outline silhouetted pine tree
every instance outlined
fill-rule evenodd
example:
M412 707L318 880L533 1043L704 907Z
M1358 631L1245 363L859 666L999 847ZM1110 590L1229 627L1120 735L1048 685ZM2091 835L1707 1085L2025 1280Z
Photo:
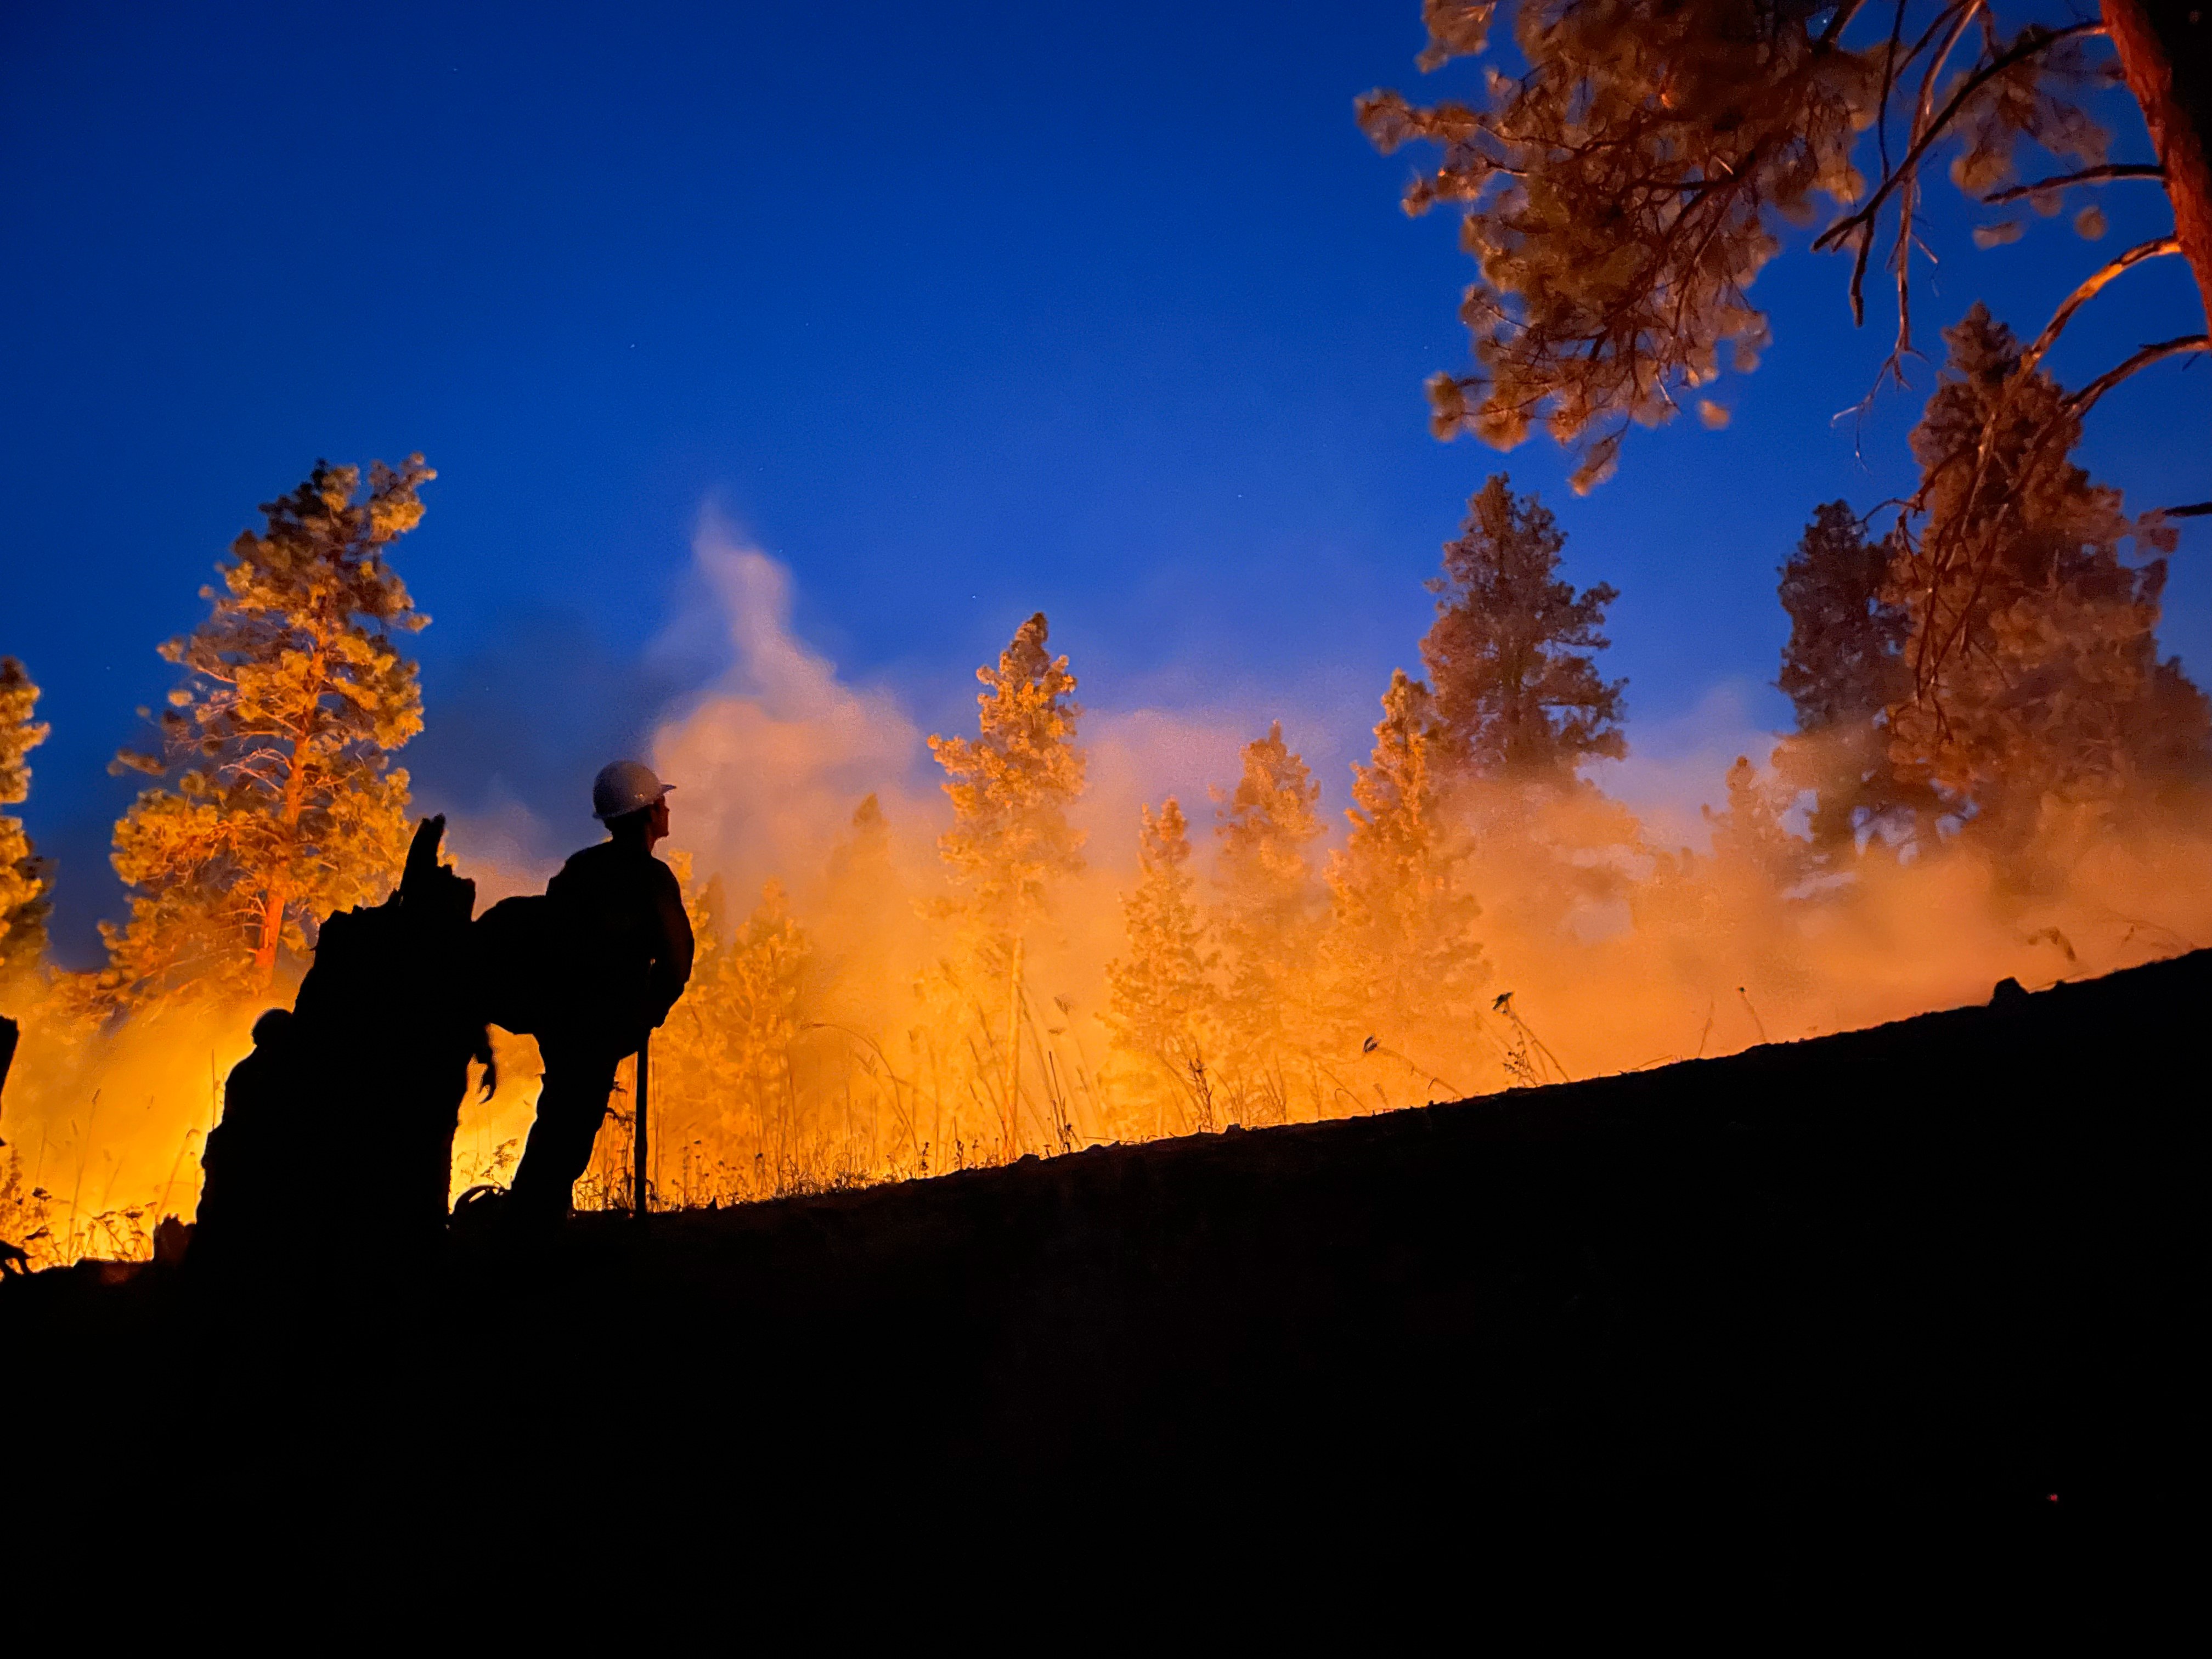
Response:
M1606 609L1619 595L1604 583L1577 592L1557 574L1565 538L1535 496L1513 497L1507 476L1498 473L1472 499L1462 533L1443 549L1443 574L1428 584L1437 596L1437 617L1420 645L1433 686L1437 761L1452 772L1514 782L1570 783L1582 761L1626 753L1620 730L1624 681L1603 681L1594 655L1609 644L1601 631Z
M398 873L407 846L408 777L389 758L422 727L417 671L391 637L427 624L387 562L391 544L421 520L420 486L435 476L416 454L396 469L374 463L364 495L357 468L318 464L307 483L263 508L266 528L238 537L202 626L161 648L186 675L161 716L161 754L123 753L115 764L170 781L143 793L116 827L113 866L133 891L129 924L106 927L111 988L136 996L191 980L212 988L266 986L281 951L305 949L304 921L383 896Z
M1899 703L1891 720L1890 757L1904 780L1934 790L1984 845L2011 853L2066 819L2106 822L2113 811L2203 776L2212 733L2212 709L2175 659L2159 660L2154 639L2166 568L2162 557L2131 567L2119 555L2125 539L2170 547L2170 532L2127 518L2118 494L2063 459L2078 438L2078 422L2060 388L2037 368L2023 368L2014 337L1979 305L1945 335L1949 356L1911 444L1924 471L1917 502L1925 520L1893 566L1888 599L1910 614L1906 660L1918 672L1919 696Z
M1910 675L1902 656L1910 620L1905 608L1886 596L1893 549L1889 541L1869 541L1860 520L1840 501L1818 506L1795 551L1779 571L1778 597L1792 623L1776 684L1792 701L1799 740L1784 743L1777 758L1785 781L1816 794L1809 824L1814 854L1830 861L1851 853L1861 829L1887 819L1902 836L1916 821L1925 826L1936 803L1925 790L1905 787L1895 775L1887 750L1889 708L1911 693Z

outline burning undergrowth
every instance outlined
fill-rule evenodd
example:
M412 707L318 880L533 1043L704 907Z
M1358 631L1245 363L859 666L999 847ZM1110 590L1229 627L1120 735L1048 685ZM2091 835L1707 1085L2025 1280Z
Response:
M1774 740L1725 776L1662 779L1682 795L1711 790L1698 848L1656 830L1591 781L1613 770L1602 751L1551 774L1501 781L1455 764L1430 686L1401 676L1389 690L1346 823L1332 827L1291 732L1152 712L1085 712L1038 618L983 672L978 735L929 745L896 702L849 689L788 635L784 574L763 556L708 540L701 552L728 605L738 663L728 681L661 726L652 758L681 788L675 846L703 950L697 977L653 1047L658 1186L664 1202L696 1205L911 1176L1115 1140L1356 1114L1730 1051L1984 999L1999 977L2041 985L2172 953L2212 934L2211 838L2194 792L2052 805L2027 838L1994 845L1956 814L1859 811L1845 839L1819 843L1810 824L1857 751L1832 732ZM457 1182L497 1177L527 1131L534 1056L514 1054L499 1097L465 1116ZM623 1201L628 1150L617 1128L589 1182L600 1202Z
M729 672L663 719L649 758L678 787L672 853L702 947L695 978L653 1045L654 1188L662 1206L718 1204L912 1176L1119 1140L1343 1116L1730 1052L1984 999L2001 977L2038 986L2172 954L2212 937L2204 699L2153 651L2157 566L2120 564L2109 524L2100 553L2029 554L1973 659L1935 693L1943 719L1905 718L1915 620L1898 561L1839 507L1820 509L1784 578L1795 629L1783 669L1801 729L1753 746L1729 768L1628 761L1622 687L1601 675L1608 588L1573 589L1551 515L1498 479L1475 498L1466 535L1449 547L1420 676L1393 675L1344 814L1328 813L1301 744L1334 742L1328 711L1089 709L1039 615L981 668L975 728L929 738L892 693L849 685L792 633L788 574L709 525L696 551L731 639ZM25 1024L0 1154L0 1232L40 1262L148 1253L159 1216L191 1213L199 1150L258 1009L286 1000L301 958L282 951L266 990L128 999L106 981L14 965L8 1006ZM495 1032L498 1088L465 1109L455 1147L453 1190L505 1179L527 1133L538 1080L534 1043ZM503 851L559 839L512 806L453 826L453 846L483 899L539 885L549 871ZM624 1087L579 1201L625 1202L632 1100Z

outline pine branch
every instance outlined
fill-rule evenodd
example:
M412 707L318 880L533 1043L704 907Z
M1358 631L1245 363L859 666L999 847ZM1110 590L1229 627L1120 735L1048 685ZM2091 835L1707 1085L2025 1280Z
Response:
M2078 417L2087 411L2104 395L2125 379L2165 357L2212 349L2212 339L2203 334L2181 337L2143 347L2124 362L2091 382L2067 400L2067 412Z
M2106 164L2014 186L1978 198L1983 205L1997 205L2050 191L2062 190L2073 185L2124 179L2148 179L2163 181L2166 176L2164 169L2156 164Z
M2046 33L2034 33L1989 62L1968 78L1919 137L1893 173L1887 178L1863 208L1833 224L1814 242L1814 251L1829 251L1839 246L1854 229L1871 227L1872 216L1907 177L1916 173L1919 161L1972 95L2005 70L2067 39L2105 33L2102 22L2084 22Z
M2170 235L2145 242L2124 252L2084 281L2058 308L2045 329L2021 357L2019 367L2021 372L2032 371L2080 308L2119 275L2148 259L2180 252L2179 237Z

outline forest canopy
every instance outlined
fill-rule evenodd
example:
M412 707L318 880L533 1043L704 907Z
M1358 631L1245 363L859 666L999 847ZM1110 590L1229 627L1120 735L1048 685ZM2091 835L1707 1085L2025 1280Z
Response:
M1421 106L1389 90L1358 100L1360 125L1382 150L1425 143L1441 153L1403 198L1410 215L1449 204L1462 212L1462 246L1478 264L1460 312L1474 339L1474 373L1433 376L1429 389L1437 434L1468 432L1504 449L1540 428L1574 453L1578 491L1611 474L1630 426L1665 422L1692 401L1711 422L1726 413L1705 392L1725 371L1750 372L1769 340L1767 317L1747 298L1753 278L1802 230L1812 248L1848 254L1850 313L1863 321L1865 283L1875 271L1893 293L1896 331L1885 373L1899 377L1914 345L1915 222L1934 163L1990 216L1976 236L1986 246L2021 234L2021 204L2047 217L2074 205L2073 227L2090 240L2103 234L2099 191L2162 189L2173 206L2174 231L2084 269L2084 278L2029 355L2039 357L2081 305L2142 260L2179 254L2191 264L2203 306L2073 396L2078 415L2122 379L2166 358L2203 350L2212 301L2212 185L2203 141L2209 30L2197 12L2136 0L2106 0L2094 19L1985 0L1899 0L1896 6L1744 0L1425 0L1425 71L1462 56L1490 57L1480 98ZM2142 112L2147 138L2116 148L2093 106L2113 84L2124 84Z

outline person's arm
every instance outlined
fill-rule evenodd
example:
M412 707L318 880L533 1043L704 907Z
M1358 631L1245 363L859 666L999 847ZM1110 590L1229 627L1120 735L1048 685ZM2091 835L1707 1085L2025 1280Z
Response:
M657 934L651 977L652 1025L659 1027L686 987L693 968L696 947L691 925L683 906L680 890L673 873L655 861L659 872L654 882L654 902Z

